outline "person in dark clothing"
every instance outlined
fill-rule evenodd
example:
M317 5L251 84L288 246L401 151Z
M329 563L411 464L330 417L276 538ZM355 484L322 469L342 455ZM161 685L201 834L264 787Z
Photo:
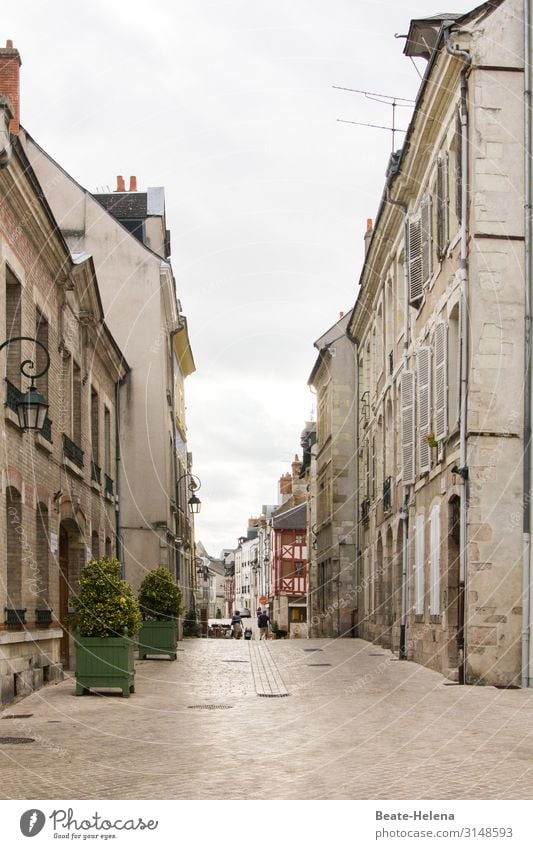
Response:
M268 615L264 610L258 615L258 625L260 632L260 639L267 639L268 632L268 628L270 620Z
M236 610L232 618L232 623L233 638L240 639L242 635L242 621L239 610Z

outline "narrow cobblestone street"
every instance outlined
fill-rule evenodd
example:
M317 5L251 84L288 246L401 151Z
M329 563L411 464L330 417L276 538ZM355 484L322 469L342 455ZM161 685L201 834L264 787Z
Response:
M437 799L530 798L533 794L533 695L528 691L450 685L442 676L415 664L397 661L391 653L361 640L255 642L216 640L187 640L179 644L178 661L146 661L137 663L136 692L131 698L89 696L75 698L72 678L33 694L2 713L0 737L33 736L34 744L0 746L3 799L232 799Z

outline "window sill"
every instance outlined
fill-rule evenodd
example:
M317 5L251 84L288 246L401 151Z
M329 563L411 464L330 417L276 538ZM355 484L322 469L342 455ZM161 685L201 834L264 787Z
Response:
M35 434L35 445L47 453L52 455L53 447L53 442L49 441L39 433L37 431Z
M63 459L63 464L64 468L71 472L74 475L79 478L84 478L84 470L75 464L68 458L64 456Z
M13 410L6 406L5 405L5 410L4 415L5 421L12 425L21 433L23 432L20 426L18 416Z

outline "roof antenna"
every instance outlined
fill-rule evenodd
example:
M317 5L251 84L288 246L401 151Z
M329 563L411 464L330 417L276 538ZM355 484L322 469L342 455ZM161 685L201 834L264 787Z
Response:
M351 121L338 118L338 122L354 124L356 125L384 129L390 131L392 135L392 151L395 152L395 135L398 133L404 133L407 131L396 127L396 108L409 107L414 106L415 100L372 92L334 85L333 88L346 91L362 94L368 99L391 106L392 110L392 126L387 126L379 125L363 122Z

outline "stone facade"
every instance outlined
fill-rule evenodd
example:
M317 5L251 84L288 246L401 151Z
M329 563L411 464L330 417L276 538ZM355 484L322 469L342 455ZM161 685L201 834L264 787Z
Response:
M471 63L447 51L445 34L433 20L434 46L402 151L391 158L384 195L372 234L348 333L358 344L359 533L358 538L358 634L461 681L509 686L519 683L522 575L521 513L522 499L524 312L523 52L521 3L505 0L459 18L451 29L450 48L467 51ZM413 21L405 53L417 56L416 25ZM469 184L464 217L462 186Z
M356 428L354 390L357 362L355 346L346 335L349 316L345 315L314 343L319 353L308 383L317 395L315 493L314 517L310 527L312 559L309 592L309 621L312 636L346 636L351 635L354 619L357 550L355 519L357 508L357 494Z

